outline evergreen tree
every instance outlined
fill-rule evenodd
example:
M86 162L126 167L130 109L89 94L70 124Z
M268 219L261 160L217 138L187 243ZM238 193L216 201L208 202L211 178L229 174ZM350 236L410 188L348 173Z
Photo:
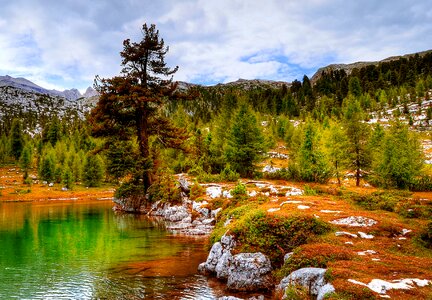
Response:
M347 155L346 151L347 147L347 138L340 124L337 123L330 127L328 137L326 140L326 146L328 150L328 155L329 159L333 166L334 172L340 186L341 183L341 171L346 167L347 163Z
M303 141L299 150L298 158L298 162L300 173L301 178L306 181L319 182L323 183L327 181L331 176L330 169L326 160L324 154L320 148L319 142L319 138L316 131L314 124L312 120L308 120L305 125Z
M10 133L10 141L11 153L16 160L18 160L24 147L24 143L23 130L21 122L17 119L13 119L12 125Z
M383 142L383 147L382 154L379 158L381 160L375 164L376 166L375 171L378 176L378 180L382 185L386 187L407 188L414 178L420 174L423 164L423 154L421 150L421 146L415 134L409 131L408 126L403 124L399 121L396 121L391 127Z
M66 167L62 175L62 182L64 185L66 189L70 190L73 188L74 180L72 172L70 168L71 167Z
M230 133L228 137L228 144L225 153L226 160L232 167L232 168L242 176L246 176L250 177L254 174L256 162L260 159L260 154L264 149L263 141L264 142L261 130L254 115L247 106L246 104L242 104L234 118Z
M348 85L349 93L355 97L358 98L361 96L362 92L361 84L359 78L355 76L354 76L350 78Z
M367 146L370 132L367 124L363 122L363 113L358 101L352 97L346 98L347 106L345 110L344 122L348 144L348 154L350 158L350 167L355 170L356 186L359 186L361 177L363 176L362 172L370 167L371 159L370 154L370 150Z
M104 177L104 167L103 162L100 156L98 155L89 155L87 157L84 169L85 169L84 178L84 182L86 186L91 187L95 187L100 186Z
M169 99L173 99L176 89L176 85L172 83L172 75L177 71L177 67L173 69L167 68L164 58L168 51L168 47L165 47L163 39L159 39L159 32L152 24L149 28L145 23L142 28L143 36L142 40L136 43L128 39L123 42L122 61L122 75L108 79L96 78L96 87L100 95L98 104L91 114L90 121L95 135L106 136L116 136L120 140L129 140L135 137L137 141L140 154L137 164L140 171L135 173L132 181L136 184L142 184L144 188L135 190L146 191L152 182L156 167L150 150L150 137L154 137L162 147L181 148L185 137L185 130L175 127L172 123L163 113L163 108Z
M24 147L23 151L22 151L20 159L20 163L21 167L24 172L24 180L26 180L28 176L28 171L31 166L31 160L32 162L31 156L31 152L28 146L26 147Z
M127 175L135 172L137 159L138 155L136 147L134 148L131 141L120 141L111 139L107 153L107 170L114 178L119 179Z
M55 172L56 170L55 161L54 157L52 153L47 153L49 154L44 155L41 161L40 170L39 169L39 174L42 180L49 182L53 182L55 178Z

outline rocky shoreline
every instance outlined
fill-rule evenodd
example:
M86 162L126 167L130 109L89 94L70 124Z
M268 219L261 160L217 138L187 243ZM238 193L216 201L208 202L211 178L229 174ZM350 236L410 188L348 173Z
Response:
M225 283L228 291L246 293L272 292L286 300L285 291L293 285L301 285L312 295L320 300L328 293L334 292L334 287L325 281L324 276L326 269L310 268L304 268L293 272L288 276L282 279L278 285L272 273L273 269L270 259L261 252L251 253L233 253L237 243L232 235L225 233L219 242L213 244L206 260L198 266L198 273L208 276L213 276ZM181 203L177 204L166 203L159 201L153 204L149 210L144 212L149 216L161 218L165 223L168 230L177 234L196 236L207 236L212 233L218 215L222 209L208 209L208 201L194 201L189 199L190 185L184 177L180 176L178 182L182 198ZM210 198L214 198L215 192L219 197L230 198L229 190L224 193L219 186L209 185L204 185L206 192ZM129 210L122 201L117 200L115 204L120 205L120 210ZM218 297L219 300L230 300L243 299L231 296ZM265 299L264 294L246 299Z

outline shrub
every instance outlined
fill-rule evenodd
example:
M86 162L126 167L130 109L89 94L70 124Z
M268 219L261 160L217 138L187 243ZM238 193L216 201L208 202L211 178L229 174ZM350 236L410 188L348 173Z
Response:
M240 177L240 175L238 173L231 169L232 168L228 165L221 171L220 175L220 179L223 181L233 182L238 180Z
M182 199L180 189L177 185L177 183L173 175L161 172L157 177L157 180L148 188L149 200L150 202L154 202L159 201L171 203L181 203Z
M432 221L430 221L427 225L425 229L420 233L419 238L420 241L422 245L428 248L432 249Z
M304 195L311 196L315 196L319 193L318 192L317 190L313 188L308 185L305 185L304 188Z
M249 210L229 227L239 243L241 252L261 252L265 254L269 257L273 264L280 265L283 259L283 255L297 247L308 242L317 235L324 234L330 230L330 226L326 223L313 217L300 215L287 217L270 214L261 209Z
M247 185L243 184L239 181L238 183L232 191L230 192L232 196L236 198L240 197L245 196L247 195L247 191L246 186Z
M191 200L195 200L199 197L205 193L205 189L196 181L192 185L190 189L190 198Z

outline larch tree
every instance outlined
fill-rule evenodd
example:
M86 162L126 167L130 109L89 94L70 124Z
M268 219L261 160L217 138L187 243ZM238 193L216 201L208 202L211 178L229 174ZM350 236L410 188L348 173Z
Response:
M371 157L370 148L368 147L368 143L370 134L370 130L367 124L363 122L363 113L359 101L351 96L346 99L347 105L345 110L344 125L347 137L347 150L349 158L349 166L355 170L356 186L360 186L360 179L365 174L362 174L364 170L369 168L371 163Z
M98 104L92 112L90 118L94 135L110 137L111 142L114 136L120 141L126 141L136 138L140 154L137 158L137 168L131 176L131 184L142 187L138 190L145 193L152 182L157 168L154 164L155 159L152 155L150 139L164 147L180 148L186 136L185 131L174 126L164 113L165 104L176 96L176 85L172 80L172 75L177 71L178 67L172 68L167 67L164 59L169 49L164 45L164 40L159 37L159 32L153 24L148 27L145 23L142 28L143 39L138 42L132 42L127 38L123 43L123 50L120 54L122 58L122 70L120 75L109 79L103 79L96 77L95 86L100 95Z

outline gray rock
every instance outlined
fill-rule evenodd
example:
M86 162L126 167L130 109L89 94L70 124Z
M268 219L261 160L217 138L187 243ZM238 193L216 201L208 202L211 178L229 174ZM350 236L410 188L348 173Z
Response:
M179 186L181 190L187 194L190 192L190 184L185 177L181 176L180 176L178 180Z
M333 285L329 283L328 283L322 287L319 291L317 298L317 300L322 300L328 294L334 293L335 291L335 289Z
M284 256L284 262L285 262L295 253L293 252L288 252L290 253L286 253Z
M221 239L221 243L223 247L224 248L228 250L232 250L236 245L236 243L233 237L234 236L228 235L223 235Z
M230 268L233 258L233 257L230 250L223 252L222 256L219 259L217 264L215 268L216 276L217 278L222 279L227 279L229 275Z
M163 216L166 220L173 222L177 222L189 217L190 217L189 211L183 206L170 206L166 208L164 213Z
M200 265L198 271L203 274L214 273L219 278L226 278L225 272L229 269L229 265L231 261L231 251L235 246L235 241L232 236L226 235L221 237L221 242L216 242L212 247L207 258L206 262ZM211 228L210 226L206 228Z
M259 252L257 253L241 253L233 256L230 268L228 272L227 287L232 290L239 291L254 291L264 289L268 289L272 286L271 265L269 258Z
M217 208L219 209L212 210L210 215L212 219L213 218L216 218L218 214L222 209L223 208Z
M277 287L277 289L285 291L286 288L291 285L300 285L308 289L311 295L317 297L317 300L322 300L327 293L334 292L334 287L329 283L325 282L324 275L327 269L319 268L303 268L293 272L288 276L282 279L280 283ZM285 297L282 299L286 299Z
M206 262L199 265L198 270L199 272L203 274L210 273L215 273L215 269L217 264L218 264L219 260L223 253L223 249L221 244L220 242L216 242L212 247L207 258Z

